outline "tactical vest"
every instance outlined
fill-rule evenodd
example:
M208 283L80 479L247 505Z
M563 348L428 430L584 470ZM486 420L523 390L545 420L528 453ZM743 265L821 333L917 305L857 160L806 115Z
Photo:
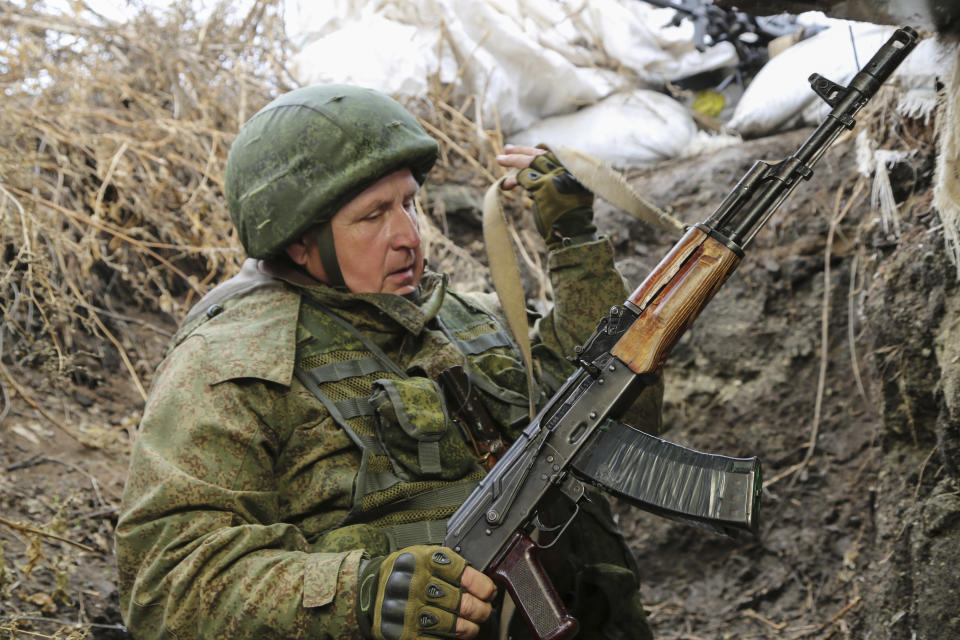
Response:
M440 371L421 371L422 375L410 376L334 310L324 308L303 293L298 326L314 339L298 340L295 374L361 451L361 463L356 475L351 508L338 528L358 525L376 527L387 539L391 550L414 544L443 542L447 519L473 490L485 472L477 463L457 426L453 425L442 394L433 380ZM445 277L423 308L438 306L433 324L456 353L480 399L509 442L515 438L528 421L527 406L526 380L520 356L513 342L496 317L467 298L445 289ZM208 319L221 312L225 303L265 287L283 287L282 281L259 272L256 260L247 259L237 275L214 288L191 309L170 346L171 350ZM538 404L563 381L553 373L554 366L538 371L545 387L538 392ZM377 543L360 533L360 540L352 540L346 531L343 544ZM336 543L324 550L336 550Z
M439 372L417 365L418 375L408 375L376 345L337 313L304 295L301 304L299 327L314 339L298 339L295 375L312 392L363 453L355 481L351 508L340 527L363 524L379 528L388 537L391 551L414 544L442 543L448 519L485 475L459 426L453 423L442 391L432 378ZM435 340L441 334L455 351L470 380L479 389L481 401L509 437L527 423L527 398L515 390L526 386L522 365L510 337L495 318L457 294L445 291L444 283L439 283L432 302L439 306L431 325Z

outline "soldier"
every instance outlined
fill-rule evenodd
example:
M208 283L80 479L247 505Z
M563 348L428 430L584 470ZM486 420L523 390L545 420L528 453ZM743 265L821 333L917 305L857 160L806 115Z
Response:
M487 295L448 290L446 277L426 269L413 200L437 156L437 144L402 106L378 92L342 84L299 89L274 100L243 125L228 155L225 188L231 216L248 257L239 274L215 288L188 313L154 379L134 448L117 534L121 606L127 625L137 638L346 638L495 637L500 599L492 582L442 543L445 521L486 473L471 434L462 432L436 381L451 367L460 366L502 439L509 443L528 422L527 386L522 362ZM555 307L533 325L538 402L541 406L574 369L563 357L590 335L599 317L626 295L608 240L595 238L591 194L576 183L553 156L530 148L508 148L500 164L525 170L504 186L521 183L535 198L538 227L547 242ZM595 495L543 561L586 638L646 638L650 635L640 603L635 564L601 497ZM647 425L659 417L659 389L644 400ZM522 621L513 621L511 636L528 637Z

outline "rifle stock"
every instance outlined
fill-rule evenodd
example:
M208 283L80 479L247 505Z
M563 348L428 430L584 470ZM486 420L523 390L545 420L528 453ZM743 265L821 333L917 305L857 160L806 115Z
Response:
M810 85L834 109L792 156L775 165L757 161L707 220L692 227L622 305L613 307L584 346L576 348L578 367L449 520L444 543L507 589L538 640L563 640L575 634L579 625L567 612L536 558L535 530L542 527L536 509L550 490L559 490L577 509L566 524L548 529L559 536L576 514L585 492L583 480L635 500L637 506L721 531L755 530L760 498L760 468L755 458L737 459L696 452L651 437L652 444L630 444L631 426L616 427L620 443L602 439L617 417L650 385L672 348L740 263L744 248L801 180L811 178L815 164L843 129L853 129L855 116L912 49L919 38L910 27L897 30L846 88L813 74ZM660 473L607 473L598 466L596 455L615 451L625 460L653 460ZM650 501L647 489L653 480L668 486ZM605 484L602 476L624 485Z

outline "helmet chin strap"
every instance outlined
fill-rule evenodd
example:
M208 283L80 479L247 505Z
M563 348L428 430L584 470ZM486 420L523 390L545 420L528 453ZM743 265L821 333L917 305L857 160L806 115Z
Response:
M333 235L332 226L329 221L321 226L317 233L317 244L322 264L328 280L328 284L338 290L348 291L337 259Z

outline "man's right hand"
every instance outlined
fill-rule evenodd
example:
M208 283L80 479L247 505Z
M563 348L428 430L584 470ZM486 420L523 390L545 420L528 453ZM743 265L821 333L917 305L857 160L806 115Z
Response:
M361 570L358 599L358 618L366 635L377 640L411 640L430 637L451 637L470 639L479 634L479 624L487 620L492 612L491 602L496 595L496 587L488 577L467 565L466 560L446 547L420 545L405 548L382 557L371 559Z

